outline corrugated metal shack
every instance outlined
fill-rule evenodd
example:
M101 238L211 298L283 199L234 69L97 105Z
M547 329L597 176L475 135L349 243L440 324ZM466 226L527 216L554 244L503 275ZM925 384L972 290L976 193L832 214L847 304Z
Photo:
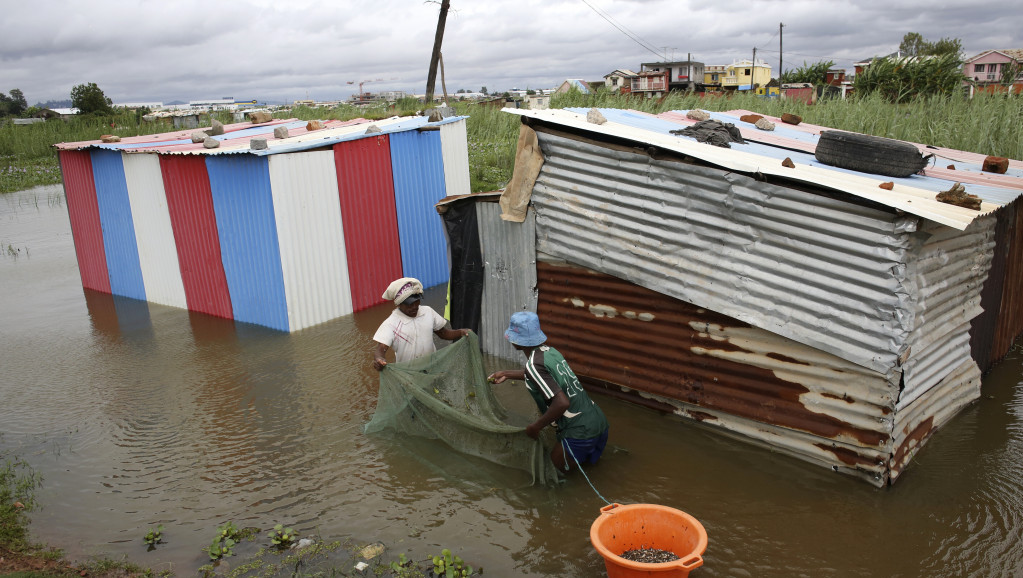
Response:
M902 179L833 168L815 161L812 150L823 127L778 125L774 132L761 131L738 119L745 110L711 115L739 127L749 142L722 149L668 133L690 123L683 111L656 116L634 111L600 109L607 123L588 123L585 110L505 111L523 116L515 174L503 195L475 195L438 204L452 240L452 322L478 328L485 351L516 360L522 359L501 337L509 315L519 309L537 310L552 345L562 350L584 382L609 394L697 420L725 433L883 486L896 480L929 436L979 396L982 370L1003 356L1023 328L1019 302L1022 258L1017 197L1023 187L1023 165L1014 161L1005 176L979 172L983 155L933 148L943 167ZM935 193L951 188L952 176L984 200L980 212L935 201Z
M327 121L322 129L295 119L225 125L217 149L191 142L192 130L128 138L112 144L95 141L58 144L58 149L79 267L85 288L288 331L298 330L378 304L383 290L395 277L416 276L428 287L447 282L449 272L443 226L430 209L441 198L470 191L465 116L431 122L425 117L396 117L383 120ZM274 139L274 129L282 126L288 129L287 138ZM252 149L251 140L267 139L266 149Z

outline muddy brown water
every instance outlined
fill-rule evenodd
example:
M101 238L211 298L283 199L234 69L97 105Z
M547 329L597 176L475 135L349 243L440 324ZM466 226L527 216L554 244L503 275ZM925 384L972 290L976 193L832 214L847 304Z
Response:
M389 552L421 559L446 547L492 576L602 576L603 561L588 542L588 529L605 502L662 504L684 510L703 522L710 538L704 564L691 576L1011 576L1023 573L1023 355L1015 350L983 380L982 398L933 437L893 488L883 489L725 437L703 427L595 394L612 424L609 450L600 464L586 470L596 491L578 474L556 489L530 487L527 475L455 453L432 441L363 435L361 427L373 411L378 380L369 363L371 335L391 309L386 305L291 334L82 290L62 188L44 187L0 197L0 449L25 457L45 479L31 527L34 538L62 548L75 560L104 555L187 576L208 560L202 550L224 522L267 529L280 522L306 536L387 544ZM499 385L501 398L515 411L528 411L531 403L523 389ZM166 543L148 552L141 538L154 526L163 523ZM488 357L489 368L517 367L516 363ZM443 296L433 291L426 302L439 307Z

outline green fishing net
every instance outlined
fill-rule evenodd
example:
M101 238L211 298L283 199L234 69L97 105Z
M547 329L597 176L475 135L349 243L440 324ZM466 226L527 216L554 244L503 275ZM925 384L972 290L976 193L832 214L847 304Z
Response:
M387 364L381 373L376 411L365 427L366 434L389 430L397 433L441 440L456 451L531 473L533 484L554 485L559 481L559 474L550 459L550 450L557 441L551 428L545 428L538 441L525 434L525 428L507 424L508 413L493 393L485 373L477 335L471 334L434 353L408 362Z

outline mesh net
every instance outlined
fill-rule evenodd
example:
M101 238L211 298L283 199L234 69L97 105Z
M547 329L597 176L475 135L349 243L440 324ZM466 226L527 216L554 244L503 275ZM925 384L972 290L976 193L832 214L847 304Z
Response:
M397 433L441 440L457 451L531 473L533 484L553 485L559 481L559 476L549 456L556 439L550 428L545 428L538 441L526 436L524 427L507 424L508 413L493 393L487 381L477 335L472 333L449 346L429 355L408 362L387 364L381 373L376 411L365 427L366 434L389 430Z

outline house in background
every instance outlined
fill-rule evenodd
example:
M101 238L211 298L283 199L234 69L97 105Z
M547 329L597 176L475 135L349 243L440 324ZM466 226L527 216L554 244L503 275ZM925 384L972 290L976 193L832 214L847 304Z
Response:
M689 60L685 61L641 63L640 75L646 74L650 81L643 83L637 83L641 86L646 86L647 90L655 92L666 91L691 91L696 90L696 84L702 84L704 77L704 63ZM652 79L660 74L663 78L663 88L657 88L661 83ZM634 80L633 85L633 91L635 91L637 84Z
M1016 70L1015 78L1011 85L1011 89L1015 93L1023 93L1023 49L1001 49L999 50L987 50L967 60L963 66L963 74L974 81L974 84L969 84L971 97L975 90L990 92L1005 92L1010 90L1009 86L1003 82L1003 72L1014 66Z
M726 91L743 91L766 86L772 79L772 67L763 60L752 61L744 58L744 60L734 62L730 65L724 66L724 75L720 77L721 88ZM714 69L719 70L720 66L715 64Z
M728 67L724 65L706 65L704 69L704 82L705 90L716 91L721 89L723 80L728 73L727 69Z
M637 77L636 73L627 69L617 69L609 74L604 76L604 85L609 91L614 92L627 93L631 92L632 84L632 79Z
M557 93L566 93L573 89L577 90L583 94L589 94L592 92L588 83L580 79L567 79L554 91Z
M877 57L877 56L868 58L854 63L855 76L861 74L864 70L870 66L873 60L910 58L910 55L901 51L896 51L896 52L883 56Z

